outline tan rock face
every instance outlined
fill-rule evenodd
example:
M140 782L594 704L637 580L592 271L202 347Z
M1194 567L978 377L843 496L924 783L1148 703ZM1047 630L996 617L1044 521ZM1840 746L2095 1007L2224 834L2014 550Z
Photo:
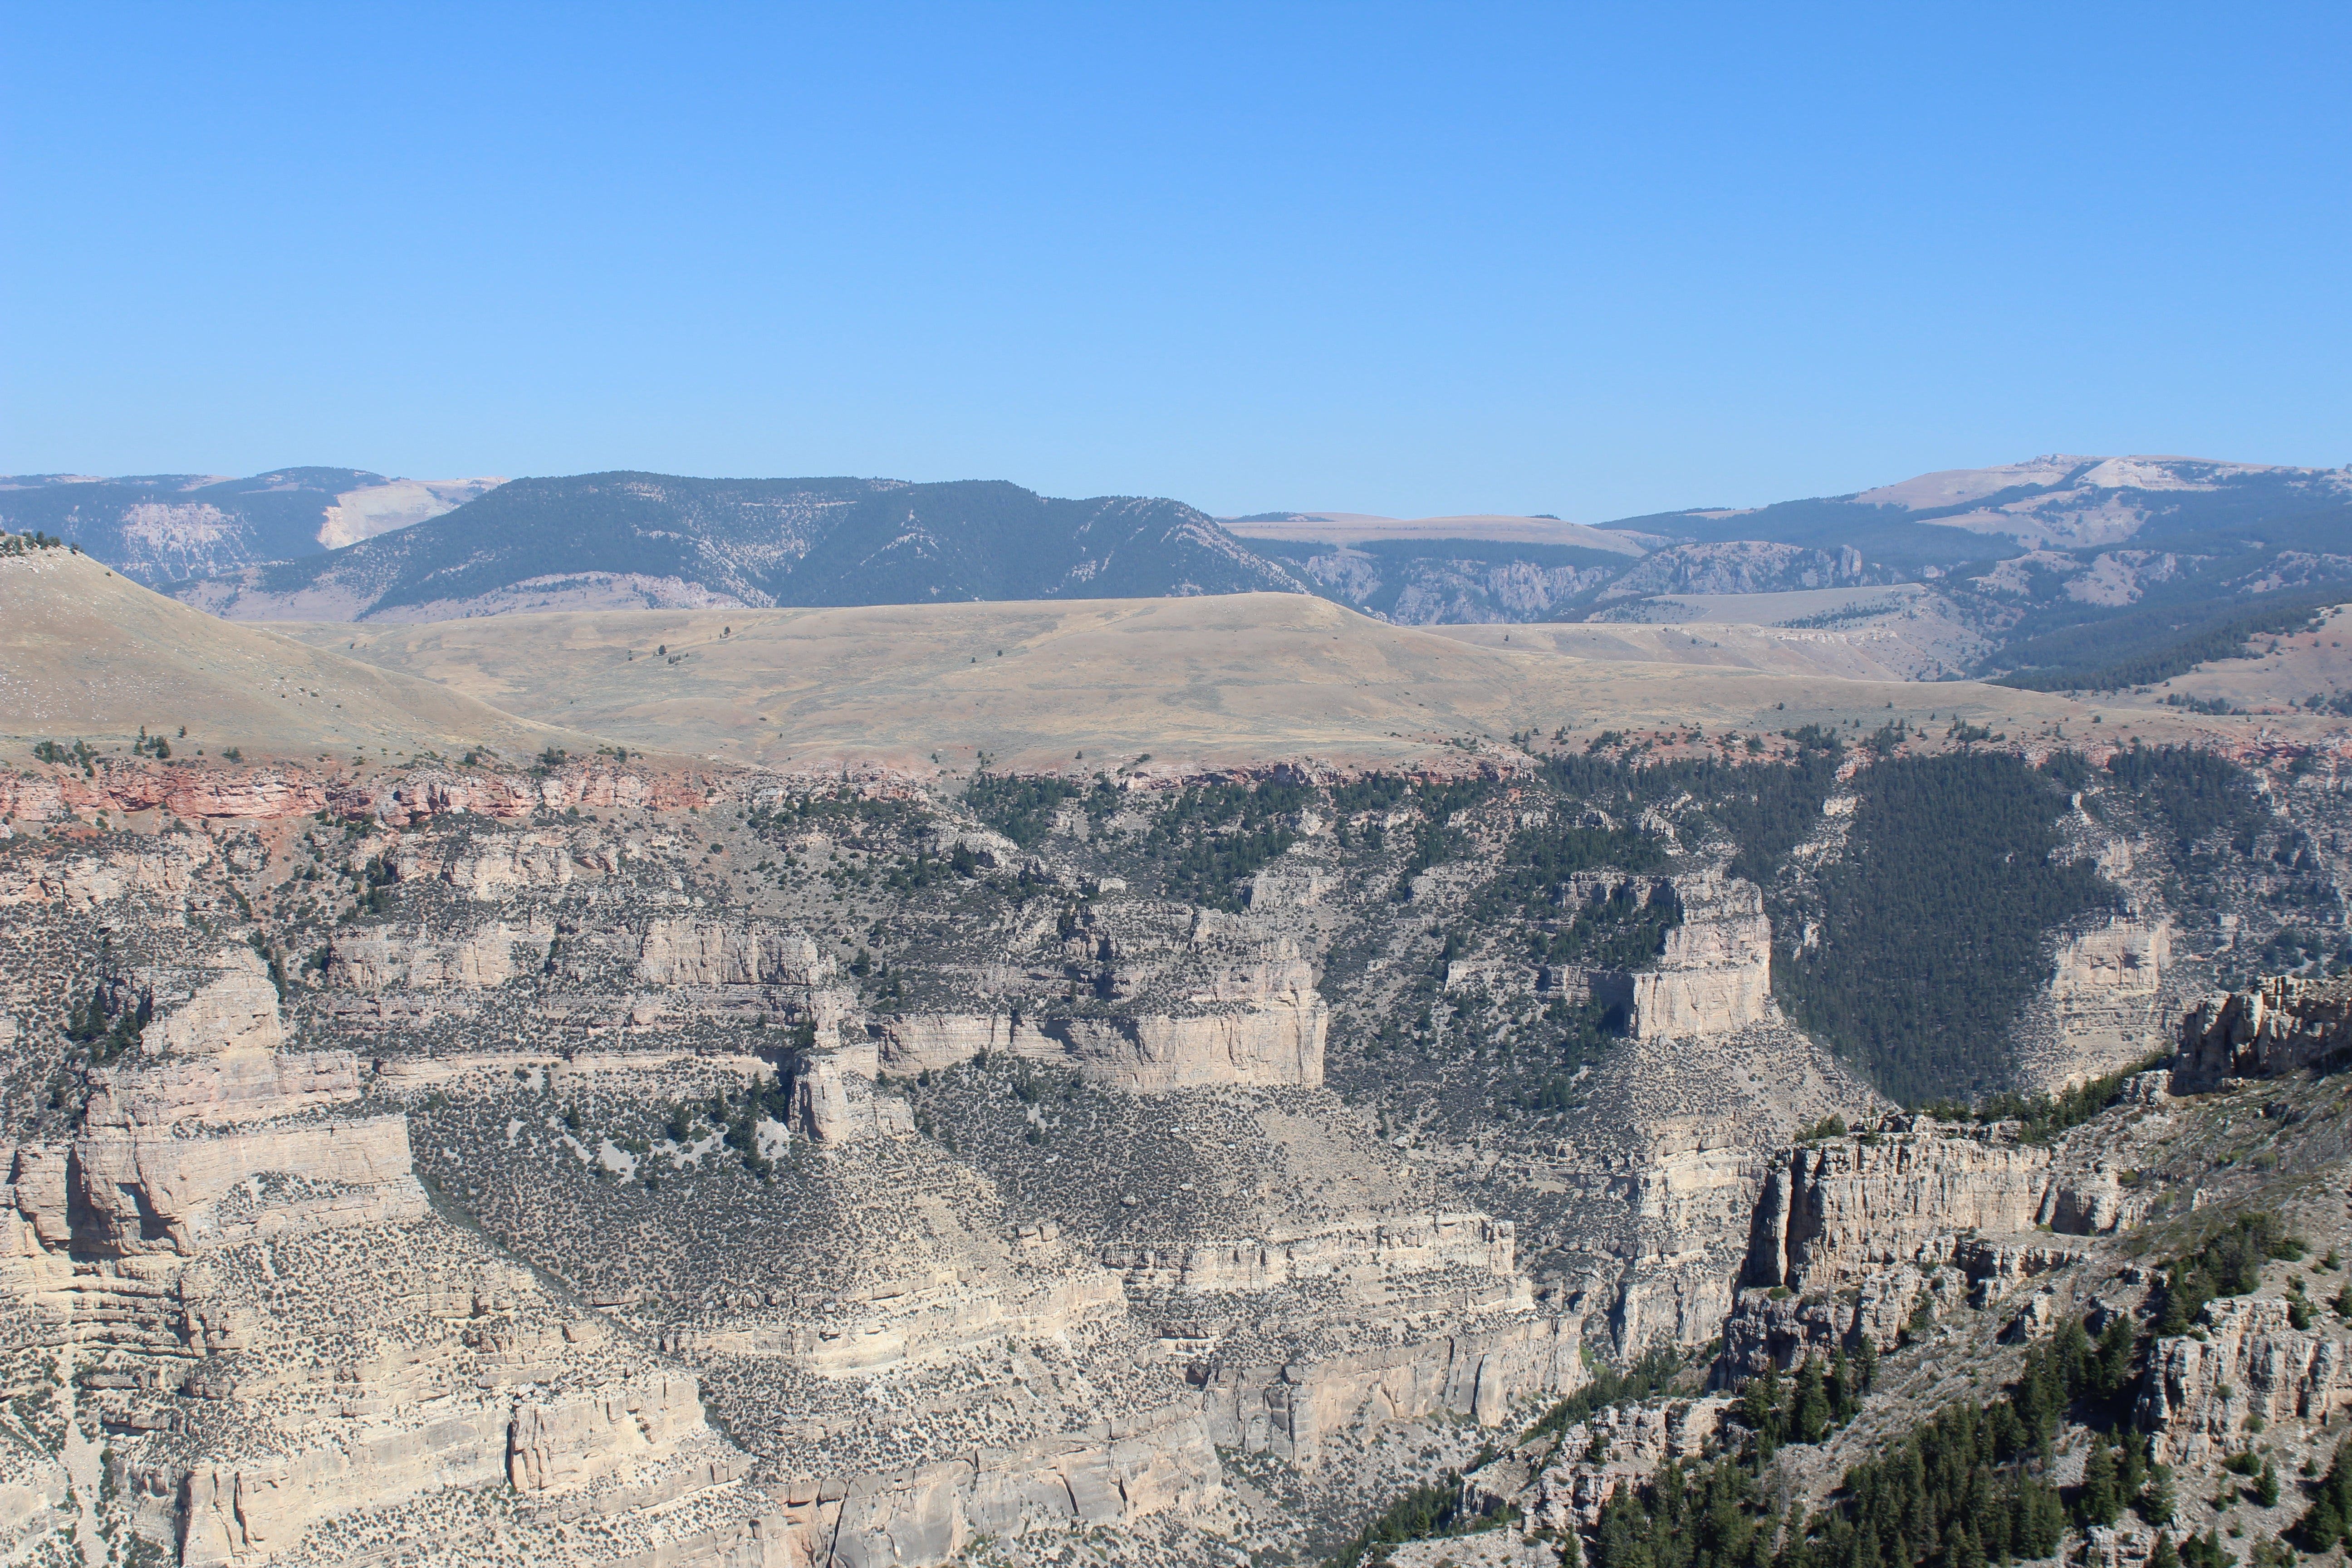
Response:
M506 1438L505 1465L508 1481L517 1491L530 1496L578 1491L618 1470L672 1458L682 1446L707 1436L697 1379L675 1374L633 1384L601 1386L569 1399L533 1400L516 1408Z
M2252 991L2212 994L2185 1015L2180 1023L2172 1068L2177 1089L2184 1093L2212 1087L2224 1079L2275 1076L2332 1057L2352 1043L2352 977L2314 981L2272 976Z
M735 1496L751 1460L707 1426L695 1376L615 1339L610 1325L550 1300L534 1277L435 1216L412 1170L406 1118L325 1119L319 1110L359 1097L358 1067L350 1053L203 1048L223 1030L207 1027L151 1064L96 1069L82 1134L63 1146L22 1146L9 1161L0 1310L70 1358L117 1450L118 1477L139 1530L173 1543L186 1564L344 1560L349 1554L318 1532L353 1512L402 1508L457 1488L508 1487L541 1519L649 1517L689 1499ZM214 1401L237 1412L198 1443L150 1443ZM236 1020L215 979L176 1016ZM752 1512L749 1496L721 1516ZM14 1494L0 1493L0 1529Z
M2024 1023L2019 1044L2018 1076L2022 1088L2053 1093L2120 1068L2164 1048L2177 1022L2164 981L2172 963L2169 921L2116 915L2092 931L2074 935L2058 946L2053 973L2040 1003Z
M1140 1092L1215 1085L1320 1085L1328 1010L1319 996L1310 992L1290 994L1269 1005L1239 1011L1108 1020L1066 1020L1055 1027L1060 1049L1053 1054L1094 1081Z
M1518 1315L1497 1322L1491 1330L1465 1331L1429 1342L1269 1366L1213 1360L1193 1364L1187 1376L1202 1388L1210 1433L1215 1444L1311 1465L1321 1460L1328 1436L1356 1427L1362 1421L1412 1420L1446 1413L1489 1426L1499 1424L1515 1405L1530 1398L1570 1393L1591 1381L1574 1325L1554 1319Z
M991 1052L1013 1052L1013 1037L1023 1026L1007 1013L983 1014L919 1014L881 1018L873 1025L879 1070L908 1078L923 1071L937 1071ZM1044 1047L1033 1046L1024 1056L1041 1051Z
M47 767L27 777L14 773L0 780L0 816L26 821L52 821L78 811L135 812L162 808L183 819L283 819L328 810L339 816L380 820L400 827L425 817L467 813L501 819L526 817L541 810L636 808L671 810L708 805L718 793L712 781L694 773L588 762L572 762L539 775L444 770L428 764L356 776L278 764L231 765L211 763L171 766L100 758L91 777L71 767Z
M2340 1342L2321 1330L2298 1331L2291 1325L2287 1302L2275 1297L2221 1298L2207 1304L2200 1317L2210 1340L2179 1337L2158 1340L2142 1382L2134 1414L2140 1427L2155 1434L2158 1457L2168 1460L2206 1460L2242 1445L2246 1416L2315 1423L2352 1405L2352 1373Z
M1924 1298L1934 1312L1986 1302L2012 1285L2079 1260L2085 1247L2073 1237L2115 1233L2139 1222L2150 1202L2147 1193L2126 1189L2105 1159L2016 1142L2013 1124L1966 1128L1920 1118L1894 1118L1895 1131L1833 1140L1790 1151L1776 1163L1756 1207L1741 1292L1724 1327L1727 1370L1741 1376L1867 1339L1883 1347L1893 1343Z
M779 1510L714 1542L710 1562L793 1568L891 1568L949 1562L981 1535L1006 1542L1041 1536L1050 1541L1078 1528L1117 1529L1156 1515L1200 1516L1223 1497L1223 1469L1203 1418L1194 1410L1165 1409L1140 1415L1118 1415L1066 1435L890 1472L843 1478L801 1477L775 1489Z
M1638 1039L1727 1034L1766 1019L1770 1015L1770 924L1763 910L1761 889L1741 879L1710 876L1674 879L1684 910L1683 922L1668 932L1656 967L1633 973L1630 1031Z
M1928 1133L1901 1133L1873 1147L1853 1138L1791 1151L1770 1173L1759 1204L1745 1277L1752 1283L1808 1290L1835 1287L1873 1269L1919 1260L1934 1239L1969 1230L2007 1233L2033 1230L2050 1184L2051 1155L2047 1149Z
M945 1068L993 1050L1073 1068L1091 1081L1139 1093L1212 1086L1320 1086L1330 1012L1295 942L1279 941L1190 953L1179 970L1185 990L1175 1011L1122 1008L1110 1016L1055 1018L1042 1026L1011 1013L919 1015L878 1019L868 1026L879 1070L901 1076ZM1091 952L1091 942L1074 944Z
M350 1050L284 1054L260 1050L239 1050L200 1060L168 1060L152 1068L91 1068L93 1093L85 1112L85 1124L93 1130L163 1126L187 1120L216 1124L261 1121L358 1098L361 1091L359 1062Z
M835 976L835 965L804 931L772 926L740 926L686 920L656 920L648 926L640 942L636 977L646 984L680 986L769 985L815 987Z
M554 935L551 926L495 923L467 932L436 935L414 928L366 927L338 930L330 940L329 978L336 987L372 996L404 990L479 990L496 987L541 966Z
M879 1093L872 1080L875 1069L870 1054L854 1051L822 1053L804 1061L793 1080L793 1114L803 1135L819 1143L837 1145L867 1138L909 1135L915 1131L911 1112L904 1100Z
M210 960L217 977L201 985L186 1000L160 1012L142 1040L142 1050L191 1054L252 1049L274 1049L284 1040L278 995L265 962L248 947L236 946L224 949Z
M166 1250L183 1254L255 1236L400 1221L424 1214L425 1198L411 1172L406 1119L387 1115L358 1121L302 1123L190 1139L151 1127L94 1134L73 1144L75 1247L101 1258Z
M1360 1289L1391 1276L1431 1269L1474 1269L1509 1283L1514 1278L1516 1242L1513 1224L1476 1213L1443 1213L1396 1218L1371 1225L1340 1225L1313 1233L1167 1249L1118 1245L1104 1247L1100 1261L1137 1288L1199 1291L1259 1290L1307 1279L1339 1281Z
M87 910L119 902L128 898L177 897L188 891L201 868L213 862L217 853L210 839L201 835L186 834L146 839L131 847L112 847L101 856L79 856L62 860L16 859L0 869L0 909L49 903Z

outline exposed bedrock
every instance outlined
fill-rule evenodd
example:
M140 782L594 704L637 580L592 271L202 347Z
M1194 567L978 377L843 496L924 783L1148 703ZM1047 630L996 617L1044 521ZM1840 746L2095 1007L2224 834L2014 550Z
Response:
M2172 1070L2180 1093L2214 1088L2225 1079L2272 1077L2332 1059L2352 1045L2352 977L2308 980L2272 976L2252 990L2211 994L2187 1013L2180 1022Z
M981 1447L953 1458L886 1472L844 1477L804 1475L767 1488L768 1510L687 1544L672 1561L724 1564L726 1568L898 1568L949 1562L982 1536L1006 1541L1043 1534L1051 1540L1076 1529L1115 1528L1162 1514L1191 1521L1213 1516L1223 1498L1223 1466L1198 1411L1167 1409L1137 1415L1121 1415L1051 1437L1003 1447Z
M1327 1436L1380 1422L1449 1415L1491 1426L1504 1423L1517 1405L1572 1391L1591 1381L1575 1326L1560 1319L1508 1313L1490 1328L1468 1328L1440 1338L1269 1364L1214 1359L1193 1363L1187 1378L1202 1389L1209 1428L1216 1444L1308 1464L1319 1461Z
M436 816L467 814L505 820L575 807L674 810L708 805L727 791L732 782L692 773L574 762L535 774L447 770L423 764L369 776L320 773L289 765L152 764L98 757L87 775L68 768L0 778L0 816L25 821L54 820L79 811L138 812L160 809L185 820L289 818L327 811L345 818L379 820L396 826Z
M2168 919L2120 914L2064 939L2056 945L2053 973L2042 994L2019 1022L2017 1073L2021 1088L2052 1093L2116 1070L2166 1048L2178 1020L2179 1007L2169 985L2174 932Z
M2049 1147L2022 1144L1999 1128L1979 1130L1941 1126L1926 1118L1906 1118L1909 1130L1844 1137L1791 1150L1772 1169L1756 1209L1744 1279L1748 1284L1811 1290L1836 1288L1879 1268L1939 1260L1952 1254L1955 1237L2031 1237L2039 1226L2075 1235L2111 1232L2136 1220L2147 1200L2126 1194L2114 1173L2098 1164L2080 1171L2058 1165Z
M194 1060L169 1059L152 1068L102 1068L90 1071L92 1093L85 1111L84 1125L93 1130L168 1126L191 1120L214 1124L263 1121L356 1099L361 1091L359 1063L352 1051L339 1050L286 1053L265 1050L238 1050Z
M1013 1010L981 1014L925 1014L880 1017L868 1026L878 1070L901 1077L942 1068L994 1051L1074 1068L1092 1082L1138 1092L1209 1086L1321 1085L1329 1011L1308 965L1288 946L1262 958L1221 968L1199 989L1181 999L1181 1010L1034 1018Z
M477 990L502 985L519 974L540 970L554 934L551 926L518 929L501 921L468 931L436 934L380 927L339 931L330 942L330 972L337 986L369 997L405 990Z
M1711 874L1672 879L1684 910L1682 923L1669 931L1655 966L1633 973L1630 1030L1636 1038L1724 1034L1766 1020L1771 1014L1770 968L1771 928L1763 909L1762 889L1751 882Z
M2267 1422L2298 1421L2316 1424L2352 1405L2352 1365L2340 1341L2322 1328L2297 1330L2290 1321L2288 1302L2273 1297L2219 1299L2206 1304L2199 1321L2206 1340L2185 1336L2159 1339L2151 1353L2134 1409L2137 1426L2157 1435L2159 1458L2193 1461L2210 1459L2242 1445L2249 1416Z
M2098 1154L2018 1142L2012 1123L1981 1128L1905 1117L1890 1119L1885 1131L1861 1133L1789 1150L1777 1160L1756 1205L1737 1304L1724 1323L1725 1354L1718 1375L1733 1379L1839 1347L1895 1343L1917 1311L1986 1305L2021 1282L2077 1261L2085 1250L2082 1238L2127 1229L2146 1213L2151 1194L2126 1188L2111 1162Z
M1101 1248L1101 1263L1137 1289L1215 1291L1263 1289L1309 1279L1357 1285L1426 1269L1468 1268L1507 1279L1516 1271L1514 1226L1477 1213L1441 1213L1338 1225L1304 1234L1273 1234L1262 1238L1167 1247L1114 1243Z

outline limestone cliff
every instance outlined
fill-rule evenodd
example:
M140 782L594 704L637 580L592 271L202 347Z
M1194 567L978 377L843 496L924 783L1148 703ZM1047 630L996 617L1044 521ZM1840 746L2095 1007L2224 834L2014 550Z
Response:
M2211 994L2180 1019L2172 1071L2182 1089L2210 1088L2226 1079L2277 1076L2302 1067L2333 1061L2352 1041L2352 979L2308 980L2281 977L2269 979L2253 990Z
M1682 922L1668 931L1655 966L1632 974L1631 1031L1639 1038L1730 1033L1765 1020L1771 1012L1770 960L1772 935L1760 889L1752 883L1717 875L1676 879L1674 885L1683 909Z

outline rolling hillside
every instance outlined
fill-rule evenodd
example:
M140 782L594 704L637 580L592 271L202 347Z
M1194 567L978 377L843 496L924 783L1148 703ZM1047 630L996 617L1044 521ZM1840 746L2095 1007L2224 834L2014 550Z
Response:
M455 493L348 470L292 469L254 480L19 481L0 501L67 538L77 522L103 522L84 547L147 582L224 558L234 567L173 585L182 601L236 620L424 622L533 611L701 610L1307 592L1395 625L1706 622L1900 637L1912 649L1895 663L1917 679L1995 678L2053 690L2146 688L2242 647L2244 636L2292 632L2317 607L2352 598L2352 472L2154 458L2045 457L2021 463L1933 473L1866 490L1744 510L1699 508L1589 527L1554 518L1471 514L1407 520L1336 511L1284 511L1219 520L1168 498L1049 498L1001 480L919 484L873 478L713 479L631 472L512 480L442 514L399 521Z
M594 738L514 717L433 681L362 663L334 649L309 647L261 628L228 624L162 596L89 557L51 549L0 555L0 752L21 763L41 742L128 754L141 734L165 738L173 760L220 759L232 748L244 758L303 760L364 751L369 760L486 745L509 757L527 757L548 746L593 749Z

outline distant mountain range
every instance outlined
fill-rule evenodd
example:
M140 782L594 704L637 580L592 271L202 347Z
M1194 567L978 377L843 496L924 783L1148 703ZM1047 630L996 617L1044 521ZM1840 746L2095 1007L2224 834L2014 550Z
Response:
M295 467L240 479L207 475L166 475L106 479L72 475L0 476L0 524L15 531L40 531L78 542L84 550L151 586L331 550L446 513L503 483L496 478L442 480L398 479L351 468Z
M291 468L237 481L194 475L101 480L51 475L0 481L0 525L64 535L131 575L230 618L423 621L539 609L850 605L1282 591L1312 593L1398 623L1740 619L1855 632L1894 616L1946 628L1917 668L2069 684L2144 679L2181 647L2228 645L2309 603L2352 598L2352 469L2289 468L2179 458L2051 456L1994 468L1944 471L1853 494L1744 509L1696 508L1586 527L1553 518L1466 516L1403 520L1343 512L1267 512L1220 521L1173 500L1124 497L1062 500L994 480L919 485L876 479L709 479L632 472L508 480L397 481L355 469Z
M719 480L625 472L510 481L451 513L335 552L173 585L176 596L234 618L428 620L537 609L860 605L1066 597L1129 597L1298 589L1299 584L1195 510L1172 500L1118 497L1058 500L998 480L921 484L860 479Z

